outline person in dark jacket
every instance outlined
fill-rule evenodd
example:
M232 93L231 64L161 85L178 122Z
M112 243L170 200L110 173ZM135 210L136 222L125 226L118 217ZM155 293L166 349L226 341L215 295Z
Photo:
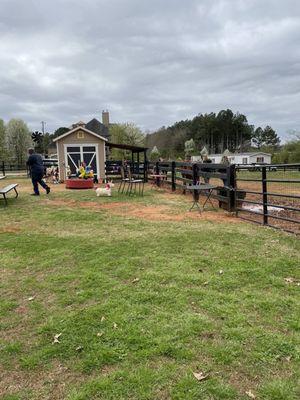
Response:
M34 149L29 149L28 151L29 157L27 161L27 164L30 169L32 181L34 192L32 195L39 196L39 188L38 184L39 184L45 189L47 194L51 193L50 192L50 187L43 181L44 171L44 167L42 157L38 154L35 153Z

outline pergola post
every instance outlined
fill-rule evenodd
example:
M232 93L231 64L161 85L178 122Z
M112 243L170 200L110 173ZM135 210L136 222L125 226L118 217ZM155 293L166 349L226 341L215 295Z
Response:
M137 164L138 176L140 179L140 166L139 168L140 163L139 154L141 153L137 152Z
M148 170L147 155L146 150L144 150L144 182L148 182Z
M132 149L132 164L131 168L133 175L134 173L134 152Z

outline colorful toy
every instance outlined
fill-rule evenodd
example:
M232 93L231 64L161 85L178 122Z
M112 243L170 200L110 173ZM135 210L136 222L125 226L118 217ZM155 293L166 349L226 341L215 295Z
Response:
M90 166L86 166L86 164L85 163L81 163L81 164L78 170L77 169L77 174L78 178L83 179L87 179L95 177L93 171Z

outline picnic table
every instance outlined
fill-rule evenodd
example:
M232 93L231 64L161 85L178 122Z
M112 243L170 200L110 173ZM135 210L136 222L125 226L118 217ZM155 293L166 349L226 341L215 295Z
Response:
M187 185L185 186L185 190L189 190L193 192L193 203L189 210L190 211L195 207L197 208L200 213L201 213L201 208L199 205L201 191L206 197L202 209L203 211L208 200L214 209L213 203L212 203L210 198L213 191L213 190L218 188L218 186L209 184L198 184L194 185Z

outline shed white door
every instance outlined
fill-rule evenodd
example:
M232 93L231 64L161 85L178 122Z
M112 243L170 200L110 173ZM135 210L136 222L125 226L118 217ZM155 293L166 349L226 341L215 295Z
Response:
M98 144L69 144L65 146L65 153L66 163L70 168L72 174L76 174L76 171L79 167L82 162L83 162L93 170L95 175L98 177L100 172L99 169Z

